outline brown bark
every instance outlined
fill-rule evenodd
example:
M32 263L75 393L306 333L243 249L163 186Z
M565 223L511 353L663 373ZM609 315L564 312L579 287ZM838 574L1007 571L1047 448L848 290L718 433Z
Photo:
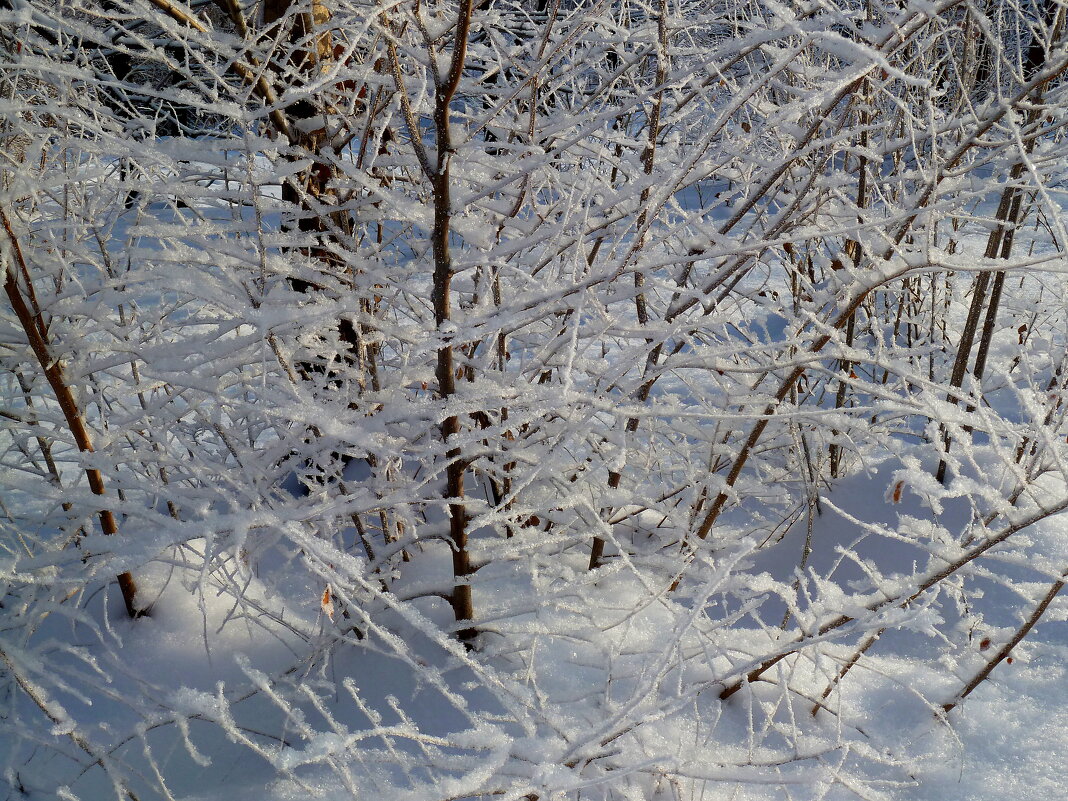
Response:
M84 453L94 453L91 435L70 386L65 379L61 363L53 357L49 345L48 334L39 310L32 311L24 296L14 268L10 262L5 269L5 291L40 366L57 400L66 423L79 450ZM116 576L118 581L127 612L132 618L147 614L148 610L138 606L136 598L137 588L131 573L127 571ZM0 220L12 246L12 254L22 273L28 276L28 270L20 245L5 211L0 208ZM98 496L106 496L106 486L101 472L98 468L86 466L85 471L91 491ZM101 529L106 536L118 533L118 526L113 513L106 508L98 512ZM36 307L30 287L31 303Z
M1020 222L1023 192L1017 184L1024 173L1024 160L1034 150L1036 135L1030 134L1024 144L1022 158L1014 164L1010 172L1008 184L1003 191L996 214L997 224L989 235L984 255L986 259L1008 259L1011 254L1015 231ZM991 278L989 273L980 273L975 280L971 303L951 375L951 386L955 389L962 385ZM981 382L996 321L1004 277L1003 270L995 274L993 289L986 315L973 374ZM1024 82L1030 83L1038 73L1047 66L1048 52L1042 40L1036 34L1031 41L1023 67ZM1054 39L1059 39L1063 24L1063 16L1054 0L1045 0L1041 10L1044 22L1052 27ZM1032 107L1025 116L1027 126L1034 126L1040 117L1039 109L1047 80L1035 85L1031 92ZM947 464L944 458L939 463L935 478L941 483L945 482ZM943 427L943 443L948 454L952 439ZM957 404L957 393L951 391L946 399L952 404Z
M439 397L447 404L456 393L455 345L451 336L453 266L449 241L452 220L450 167L453 150L451 134L450 105L461 80L473 7L473 0L461 0L454 35L453 47L449 67L444 75L434 74L435 94L433 119L436 141L436 154L433 164L423 145L404 82L395 45L389 44L390 65L406 126L419 162L431 186L434 210L431 240L433 259L433 304L439 340L436 375ZM449 414L441 421L440 432L446 451L446 479L445 498L448 507L454 581L450 601L456 621L463 626L457 635L470 648L478 631L468 624L474 617L470 580L473 570L468 547L468 520L465 499L465 477L467 464L458 440L463 431L458 414Z
M1053 601L1066 584L1063 578L1056 581L1041 600L1024 623L1014 634L976 674L968 682L953 700L943 705L942 709L946 714L958 705L988 677L995 667L1007 658L1011 652L1027 635L1039 621Z

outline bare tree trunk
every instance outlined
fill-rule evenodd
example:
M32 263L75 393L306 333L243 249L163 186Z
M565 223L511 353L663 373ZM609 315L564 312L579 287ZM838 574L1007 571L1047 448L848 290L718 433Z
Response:
M11 245L14 265L10 260L5 271L5 290L37 360L58 402L65 420L79 450L84 453L92 453L94 449L89 431L70 385L66 381L60 361L52 356L48 338L48 332L32 289L29 272L19 243L5 210L0 209L0 218ZM137 586L130 572L126 571L117 576L126 609L131 619L147 614L148 610L139 606L136 599ZM101 471L94 467L86 467L85 471L91 491L98 496L106 496L106 488ZM98 512L101 529L106 536L118 533L118 526L113 513L106 508ZM15 263L23 276L29 299L29 304L19 284Z
M847 358L839 361L839 372L842 377L839 381L835 397L835 409L839 410L845 405L847 393L847 380L853 370L853 365ZM866 154L859 157L858 170L857 207L861 209L865 208L867 201L868 160ZM829 466L831 480L839 477L842 452L839 443L832 442L829 449ZM850 239L845 244L845 252L852 262L853 267L859 267L863 257L863 248L859 241ZM859 138L861 153L865 152L869 144L867 126L870 121L870 114L863 112L860 116L861 132ZM855 314L848 319L846 326L846 347L851 348L855 340ZM832 430L832 436L837 436L838 432ZM863 220L858 217L858 224L863 224Z
M436 143L436 151L433 163L425 147L406 87L396 46L392 41L387 44L391 72L412 148L432 190L434 214L431 238L434 265L433 274L433 301L438 341L436 373L439 397L447 403L456 393L456 365L451 293L453 268L449 239L452 223L450 166L453 153L451 130L450 107L462 77L473 10L473 0L460 0L451 56L444 76L437 70L435 48L429 47L434 78L435 97L433 119ZM470 580L473 570L468 547L468 520L465 499L465 476L468 465L459 442L463 427L457 414L448 414L440 425L440 433L446 448L446 485L444 495L448 507L454 583L450 601L456 621L463 626L457 635L470 649L478 630L468 624L474 617Z
M990 233L984 255L986 259L1008 259L1011 254L1015 231L1020 222L1023 192L1017 183L1024 174L1026 156L1033 151L1037 136L1032 133L1027 138L1023 147L1024 152L1011 169L1008 184L1003 191L996 214L998 224ZM961 387L991 278L989 272L976 276L971 304L951 375L951 386L955 389ZM1004 271L998 271L995 275L993 288L973 372L977 380L981 381L996 321L1004 277ZM1027 51L1023 67L1023 80L1028 83L1046 65L1048 54L1043 40L1035 34ZM1054 0L1044 0L1041 11L1043 20L1053 31L1052 39L1056 41L1063 26L1063 11ZM1025 127L1034 126L1038 121L1041 113L1033 107L1025 114ZM944 458L939 463L935 478L941 483L945 482L947 464ZM1040 104L1044 87L1044 83L1033 90L1034 105ZM944 447L948 453L951 443L948 432L943 428ZM947 399L952 404L957 404L957 393L951 392Z

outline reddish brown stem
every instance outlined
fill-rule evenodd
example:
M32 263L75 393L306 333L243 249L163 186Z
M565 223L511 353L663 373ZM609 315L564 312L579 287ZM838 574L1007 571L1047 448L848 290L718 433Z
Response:
M941 707L946 714L958 705L989 676L995 667L1008 657L1012 650L1022 641L1041 618L1049 606L1065 585L1063 578L1055 582L1024 623L1013 636L975 675L965 686L953 701L946 703Z
M1005 527L1000 531L969 550L962 556L948 563L942 568L932 573L906 597L899 596L872 603L864 608L871 613L889 609L906 607L930 589L980 557L989 550L1007 540L1014 534L1068 508L1068 500L1063 500L1052 507L1041 509L1022 519ZM802 637L787 645L779 653L769 657L739 679L726 686L719 696L724 700L736 693L743 685L757 680L761 674L788 656L799 651L805 644L839 629L856 620L856 616L843 614L822 625L809 637Z
M61 363L52 356L46 336L47 330L40 317L32 312L18 284L18 278L11 264L6 267L5 290L14 311L26 335L30 345L58 402L68 427L80 451L91 454L94 450L89 431L69 385L65 379ZM127 571L116 576L129 617L140 617L148 612L136 604L137 587L131 573ZM0 220L12 245L12 253L22 274L29 275L26 263L6 212L0 207ZM95 495L104 496L106 492L103 476L98 468L86 466L85 471L90 488ZM101 529L105 535L114 535L119 531L113 512L103 509L98 512Z

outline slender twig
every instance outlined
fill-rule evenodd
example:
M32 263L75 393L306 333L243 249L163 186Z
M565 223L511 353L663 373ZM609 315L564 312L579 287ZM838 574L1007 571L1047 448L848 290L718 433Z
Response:
M1011 652L1027 635L1038 622L1064 586L1066 581L1062 578L1056 581L1041 600L1024 623L1014 634L974 676L966 684L953 700L942 705L943 712L948 713L958 705L988 677L995 667L1008 657Z

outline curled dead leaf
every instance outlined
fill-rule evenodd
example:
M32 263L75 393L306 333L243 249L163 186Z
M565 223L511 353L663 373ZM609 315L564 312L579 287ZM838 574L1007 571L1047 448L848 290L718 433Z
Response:
M333 621L334 617L334 608L330 586L327 585L322 596L321 603L321 607L324 613Z

